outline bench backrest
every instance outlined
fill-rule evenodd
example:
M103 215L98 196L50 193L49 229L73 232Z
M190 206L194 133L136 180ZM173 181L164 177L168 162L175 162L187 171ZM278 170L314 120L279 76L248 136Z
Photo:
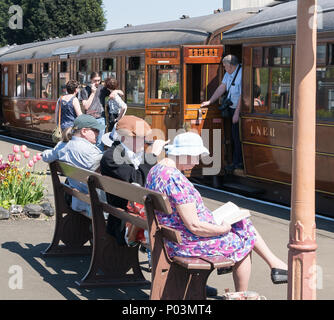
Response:
M63 192L67 193L68 195L73 196L86 203L90 203L90 199L89 195L79 191L72 188L66 184L60 181L59 174L60 174L66 177L74 179L87 185L87 180L90 175L99 175L101 174L85 169L76 167L67 163L59 161L55 161L50 164L50 168L52 180L54 188L54 194L57 206L58 201L62 201L64 200L63 196Z
M100 201L98 196L97 189L99 189L105 192L127 200L139 203L144 205L147 197L152 198L154 209L169 215L171 211L168 199L166 196L157 192L135 185L111 177L99 175L91 175L88 180L89 191L92 203L92 208L95 207L94 211L101 211L109 213L118 218L131 223L139 227L147 230L148 228L147 221L135 214L130 213L118 208L116 208L107 203Z

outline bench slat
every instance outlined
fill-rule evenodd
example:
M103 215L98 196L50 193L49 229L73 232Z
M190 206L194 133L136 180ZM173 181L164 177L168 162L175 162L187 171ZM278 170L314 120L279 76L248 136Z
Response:
M164 238L165 238L170 241L180 244L182 243L181 235L179 231L172 228L166 226L160 225L161 230Z
M234 263L232 259L227 258L223 256L214 256L210 257L204 256L206 257L201 257L201 259L208 262L212 264L213 268L224 268L229 267L234 265Z
M110 205L106 203L101 203L104 212L106 212L120 219L131 223L143 229L148 230L148 225L146 219L144 219L137 215L124 211L125 210L115 208Z
M95 175L91 177L97 180L95 186L95 187L103 190L107 193L132 201L142 204L144 204L146 198L148 194L150 195L154 205L155 209L163 213L167 214L171 213L171 208L167 196L163 195L162 194L145 188L130 184L130 183L106 176L99 175Z
M87 178L91 175L96 175L100 176L100 174L86 169L80 168L78 168L66 163L58 161L56 161L57 171L61 173L65 176L87 184Z
M176 263L187 269L196 269L207 270L211 270L212 268L211 264L199 258L191 257L182 257L176 256L171 260Z
M76 190L69 186L63 183L62 182L62 186L65 192L70 195L75 197L84 202L90 204L90 198L88 194L84 194L81 192L77 190Z

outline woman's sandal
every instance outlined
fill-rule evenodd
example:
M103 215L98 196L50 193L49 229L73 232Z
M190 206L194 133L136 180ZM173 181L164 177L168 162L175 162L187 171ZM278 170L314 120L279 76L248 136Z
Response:
M274 284L280 284L287 283L288 281L288 271L286 270L276 268L272 268L271 271L271 279Z

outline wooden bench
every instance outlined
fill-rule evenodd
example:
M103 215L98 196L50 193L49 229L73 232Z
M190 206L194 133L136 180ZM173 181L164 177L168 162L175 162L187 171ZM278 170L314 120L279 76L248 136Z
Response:
M149 231L152 265L152 278L150 299L171 299L175 300L202 299L206 299L206 291L205 287L209 276L212 271L216 269L228 269L234 264L232 260L223 257L201 258L187 258L179 257L169 258L164 243L164 239L180 243L181 241L181 236L179 231L159 224L155 214L155 210L168 215L172 212L168 199L165 195L150 190L108 177L94 175L89 177L88 183L92 206L93 216L93 224L104 225L103 212L108 212L116 217L129 222ZM97 193L97 189L101 189L108 193L133 201L144 204L146 209L147 221L136 215L126 212L120 210L100 201ZM120 252L119 253L123 260L124 255ZM100 241L94 237L94 241ZM114 259L119 259L116 255Z
M164 238L180 243L181 239L179 231L160 225L155 217L155 209L168 215L171 211L167 197L162 194L93 172L57 161L50 164L56 207L56 222L53 240L49 247L43 252L43 256L58 256L84 254L92 254L91 261L88 272L77 284L82 287L146 285L150 282L145 280L140 267L138 255L138 247L119 246L115 239L106 232L105 212L149 231L152 263L151 299L206 299L205 287L208 277L212 271L218 268L227 268L233 265L232 261L222 257L208 258L185 258L179 257L169 258L164 245ZM103 202L98 195L98 189L129 200L144 204L147 216L147 220ZM88 217L85 213L75 212L66 204L64 198L66 193L90 204L92 209L92 216ZM88 184L89 195L73 189L60 181L59 174ZM92 245L84 245L90 241Z
M56 211L55 218L55 227L53 239L49 247L41 253L45 257L57 256L92 255L89 270L82 280L76 283L81 287L119 286L124 285L148 285L150 282L145 279L140 268L138 257L138 247L119 246L115 239L106 232L106 223L103 211L101 215L93 212L96 206L92 206L92 214L90 217L84 212L77 212L72 210L65 201L65 194L74 196L83 201L90 204L92 199L89 195L74 189L60 181L60 175L77 180L83 183L87 184L89 177L103 177L97 173L70 165L60 161L56 161L50 164L50 169L52 178ZM113 188L117 188L118 180L109 178ZM140 226L147 226L146 222L136 220ZM97 198L100 204L99 196Z

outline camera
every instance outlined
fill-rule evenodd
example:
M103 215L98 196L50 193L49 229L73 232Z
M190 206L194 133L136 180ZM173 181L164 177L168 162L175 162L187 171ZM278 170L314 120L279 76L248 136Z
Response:
M228 98L224 98L222 102L221 106L219 106L219 110L222 110L227 108L233 105L233 102Z

